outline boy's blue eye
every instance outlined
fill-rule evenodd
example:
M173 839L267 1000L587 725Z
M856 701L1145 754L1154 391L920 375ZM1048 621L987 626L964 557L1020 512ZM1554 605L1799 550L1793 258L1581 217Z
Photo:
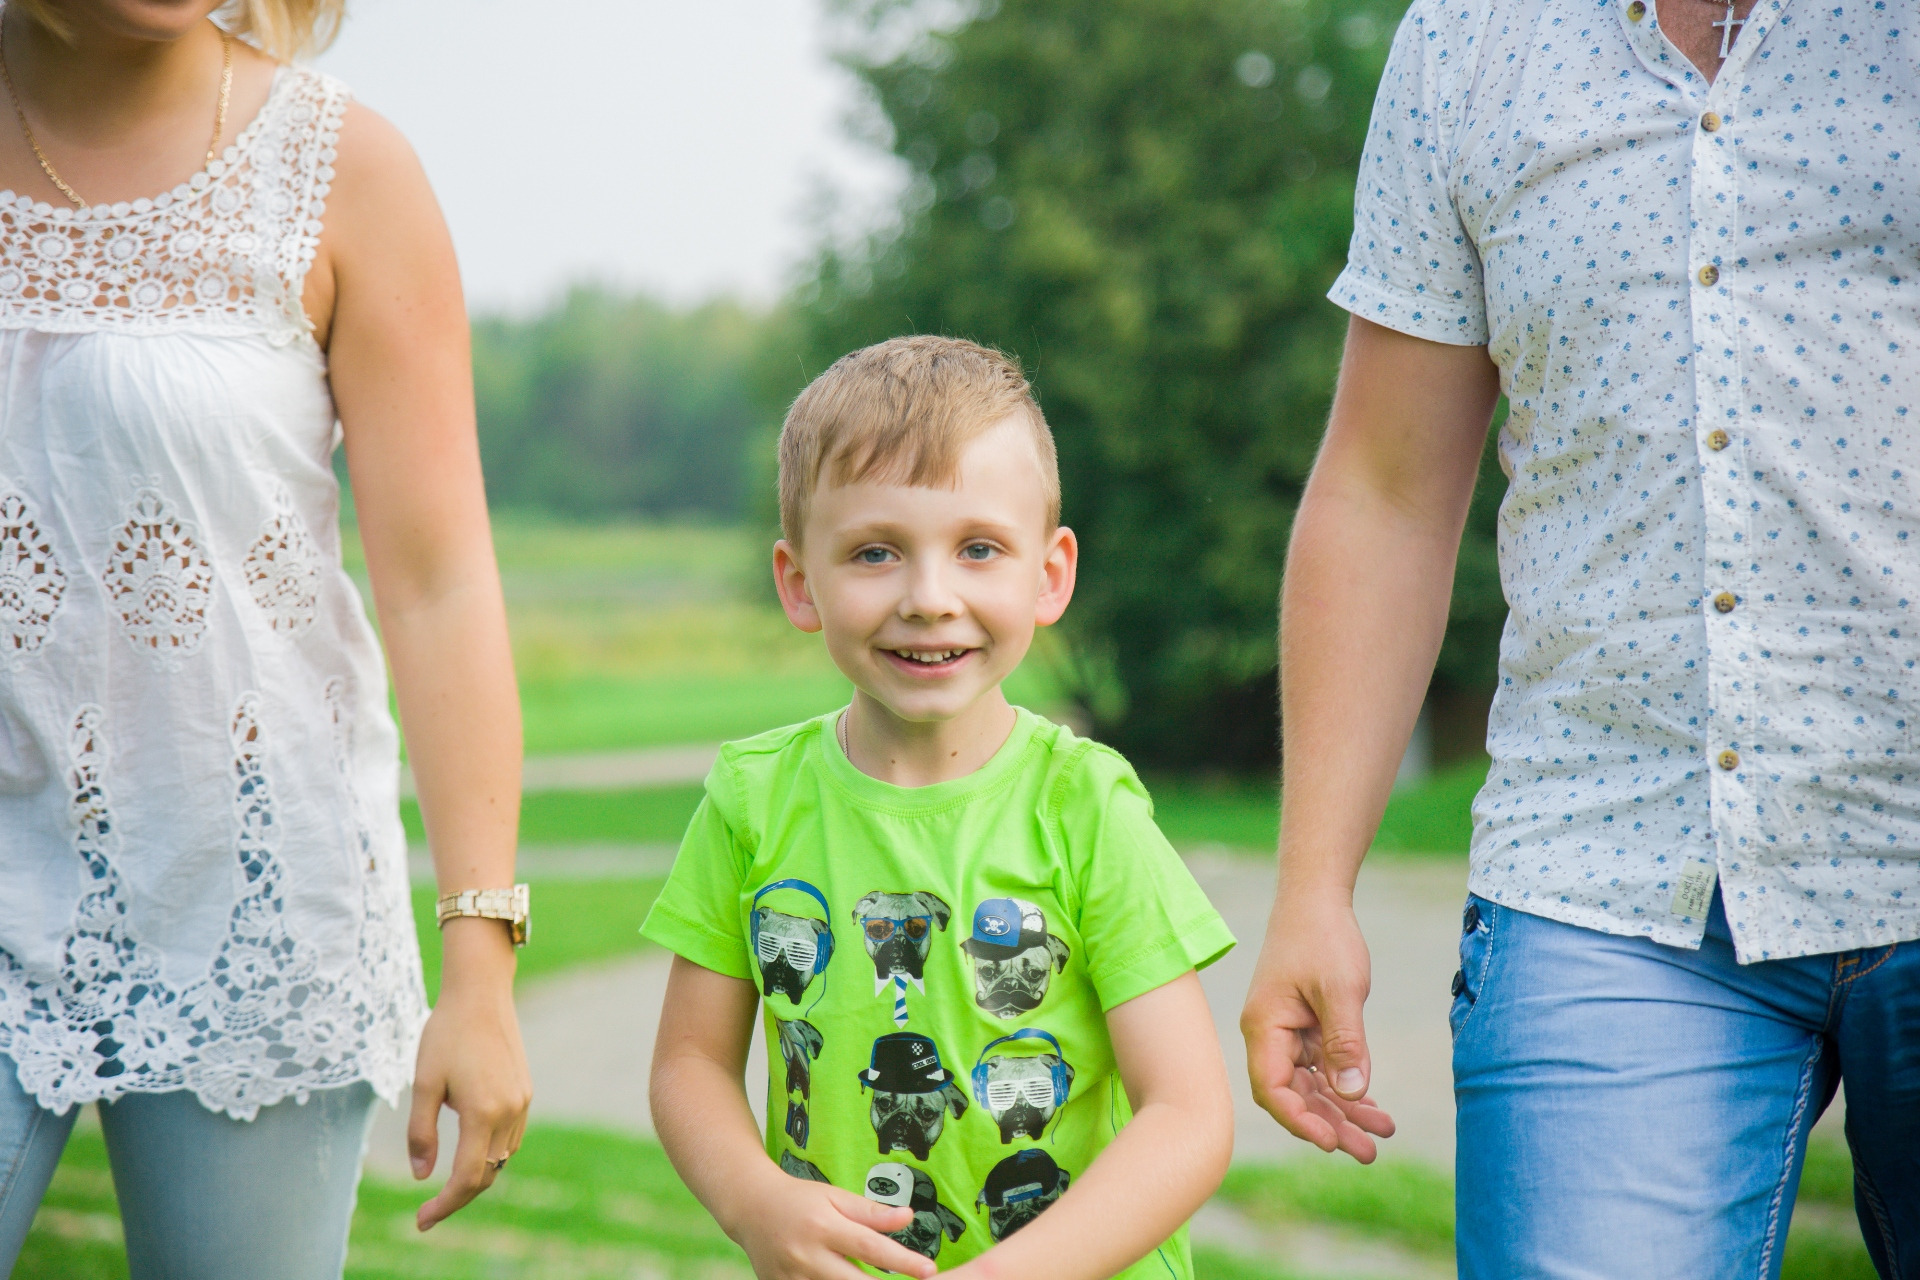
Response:
M884 563L889 557L891 553L884 547L866 547L856 553L856 557L861 563L876 564Z
M989 558L994 554L994 549L990 544L982 543L975 543L964 548L962 555L967 559L979 561Z

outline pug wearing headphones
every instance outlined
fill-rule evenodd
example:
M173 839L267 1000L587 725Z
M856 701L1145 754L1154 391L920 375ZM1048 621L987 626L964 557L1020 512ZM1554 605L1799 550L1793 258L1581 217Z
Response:
M1122 756L1008 700L1002 685L1072 598L1079 546L1060 516L1059 474L1051 434L1025 377L1012 357L962 340L915 335L856 351L832 365L793 402L779 444L782 534L771 555L775 584L789 620L817 635L855 690L846 708L721 748L668 879L642 931L675 954L649 1083L654 1124L675 1168L766 1280L854 1280L852 1262L907 1276L1047 1275L1051 1280L1192 1280L1186 1221L1224 1177L1233 1135L1228 1078L1196 972L1229 950L1234 939L1155 824L1148 794ZM747 1044L757 1017L768 1048L769 1079L746 1082ZM749 1089L764 1089L770 1105L763 1129L748 1104Z

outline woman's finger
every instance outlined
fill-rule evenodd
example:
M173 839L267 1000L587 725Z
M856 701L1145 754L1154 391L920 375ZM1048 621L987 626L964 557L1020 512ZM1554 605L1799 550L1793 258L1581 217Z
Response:
M438 1082L430 1082L424 1078L417 1078L413 1086L407 1131L407 1143L412 1174L416 1180L423 1180L431 1175L437 1162L438 1150L438 1116L445 1094L444 1086Z
M490 1143L496 1140L494 1127L463 1115L460 1119L460 1130L449 1178L438 1193L418 1210L416 1220L418 1230L425 1231L463 1207L493 1183L496 1170L487 1164Z

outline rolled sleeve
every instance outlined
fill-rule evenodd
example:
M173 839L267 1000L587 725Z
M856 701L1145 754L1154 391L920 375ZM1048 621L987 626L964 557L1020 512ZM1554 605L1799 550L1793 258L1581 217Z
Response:
M1455 345L1486 345L1488 335L1481 267L1476 248L1456 210L1450 188L1451 114L1466 90L1468 37L1440 18L1433 4L1416 2L1400 25L1375 101L1356 188L1354 226L1347 265L1326 296L1337 305L1359 317L1409 335Z

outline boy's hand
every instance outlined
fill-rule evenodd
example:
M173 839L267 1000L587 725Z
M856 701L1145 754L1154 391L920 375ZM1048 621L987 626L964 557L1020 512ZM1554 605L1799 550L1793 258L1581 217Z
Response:
M934 1262L882 1234L905 1229L913 1220L910 1208L878 1204L831 1185L794 1178L769 1164L764 1185L739 1202L743 1209L730 1232L748 1255L758 1280L864 1280L864 1274L848 1260L854 1259L888 1271L927 1280L938 1270Z

